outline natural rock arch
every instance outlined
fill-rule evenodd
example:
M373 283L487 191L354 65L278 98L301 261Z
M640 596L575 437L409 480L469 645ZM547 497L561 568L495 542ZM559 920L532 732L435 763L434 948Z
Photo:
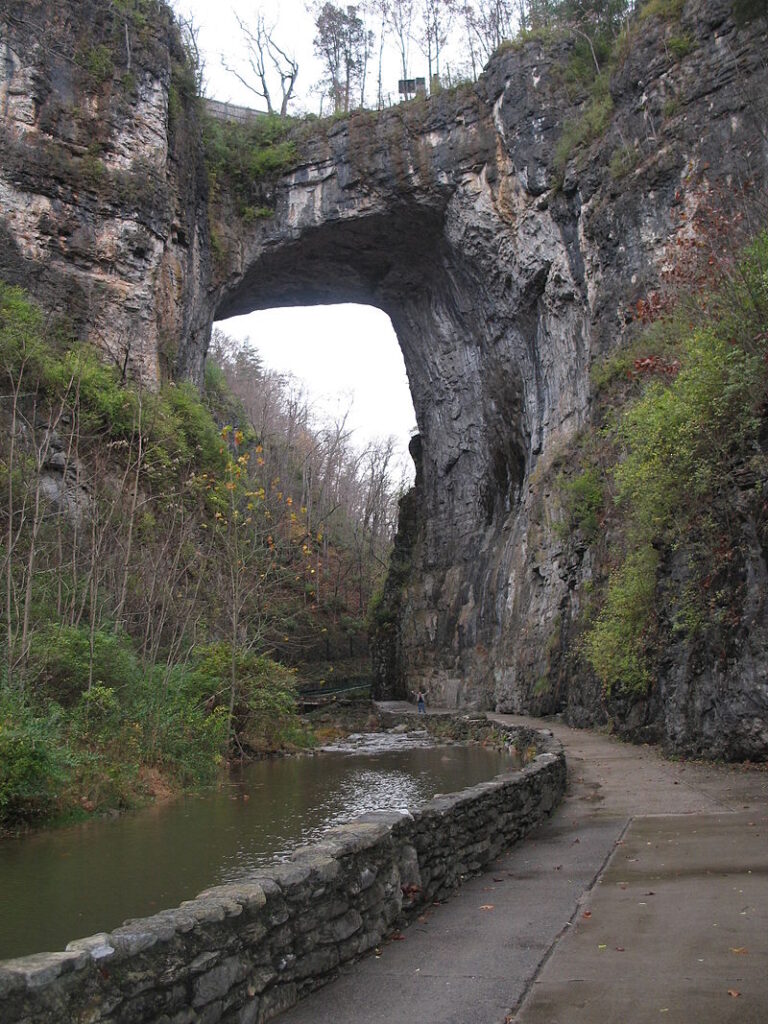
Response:
M214 231L228 254L228 271L210 303L217 319L270 306L352 301L378 306L390 316L404 356L420 434L417 563L404 631L404 662L388 685L401 688L407 671L412 686L417 673L436 701L493 703L487 672L465 685L480 646L493 644L500 622L497 587L504 530L509 531L521 504L523 483L544 447L578 427L586 408L586 376L589 314L582 262L567 240L570 218L566 202L549 209L533 189L525 189L502 144L503 133L473 92L461 102L434 103L429 111L393 111L375 120L359 114L313 143L300 168L285 176L274 191L274 216L245 226L232 217L225 201L215 212ZM364 164L359 146L365 132ZM436 665L433 651L445 652Z

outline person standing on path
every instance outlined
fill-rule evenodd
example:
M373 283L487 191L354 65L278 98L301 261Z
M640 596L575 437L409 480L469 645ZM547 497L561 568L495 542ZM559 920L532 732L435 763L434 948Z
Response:
M425 701L424 694L420 691L418 691L417 696L417 711L419 715L425 714Z

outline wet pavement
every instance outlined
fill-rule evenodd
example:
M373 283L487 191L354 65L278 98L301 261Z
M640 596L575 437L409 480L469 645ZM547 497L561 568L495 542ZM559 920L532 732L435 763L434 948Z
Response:
M572 729L553 722L498 715L498 720L552 729L564 745L569 765L569 793L551 819L482 875L468 881L450 901L430 909L380 952L344 969L338 979L278 1018L281 1024L393 1024L643 1024L647 1021L680 1024L764 1024L768 1019L768 771L665 760L655 748L628 746L609 736Z

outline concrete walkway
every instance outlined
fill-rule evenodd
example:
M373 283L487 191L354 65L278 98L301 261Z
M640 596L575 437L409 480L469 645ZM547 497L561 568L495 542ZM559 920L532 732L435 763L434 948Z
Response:
M450 901L431 908L404 932L403 940L386 943L377 953L343 970L340 978L279 1018L280 1024L639 1024L765 1024L768 1020L768 771L666 761L653 748L628 746L610 737L541 721L497 714L497 720L552 729L567 749L570 790L552 819L498 861L488 873L467 882Z

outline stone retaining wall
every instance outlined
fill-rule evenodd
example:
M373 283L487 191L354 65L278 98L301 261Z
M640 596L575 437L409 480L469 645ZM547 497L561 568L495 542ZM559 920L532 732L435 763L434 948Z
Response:
M518 747L527 747L533 739L540 753L522 770L508 772L456 794L437 797L411 814L382 812L365 815L328 832L322 842L297 850L289 861L252 874L246 880L212 888L175 909L129 922L114 931L70 943L65 952L41 954L0 963L0 1020L5 1024L146 1024L254 1024L268 1020L335 975L340 965L370 950L435 899L447 896L469 874L476 873L552 811L564 792L566 771L563 750L549 734L526 731L516 739Z

